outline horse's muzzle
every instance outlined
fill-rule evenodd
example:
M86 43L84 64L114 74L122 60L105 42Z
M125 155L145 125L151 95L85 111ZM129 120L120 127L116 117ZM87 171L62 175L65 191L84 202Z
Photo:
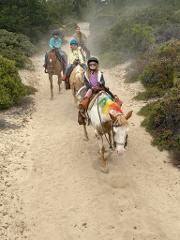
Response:
M117 145L115 151L116 149L117 154L120 155L124 154L126 150L124 146L125 145Z

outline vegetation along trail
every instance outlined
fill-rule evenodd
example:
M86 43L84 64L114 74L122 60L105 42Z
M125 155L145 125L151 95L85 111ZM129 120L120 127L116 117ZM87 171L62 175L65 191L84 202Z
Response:
M132 99L142 86L138 83L129 84L124 82L127 63L115 67L111 69L104 69L104 74L108 85L123 101L123 111L133 110L133 116L130 121L129 142L127 152L119 158L113 153L110 158L110 174L104 174L99 171L99 161L97 156L98 146L92 129L88 129L90 137L90 142L84 142L82 128L77 125L77 110L73 103L71 92L63 89L61 94L58 94L58 88L54 80L54 100L50 102L50 93L48 77L43 72L43 54L33 56L33 62L35 66L35 72L21 71L22 79L32 79L39 91L34 98L35 109L26 128L19 133L24 138L24 145L27 144L26 153L22 160L25 166L25 170L17 173L17 187L22 201L23 221L25 228L17 233L17 239L42 240L74 240L78 239L87 240L154 240L178 240L180 235L180 182L178 170L172 166L167 152L161 152L151 145L151 137L140 125L143 118L136 114L144 103ZM82 22L81 26L83 31L88 31L88 24ZM7 239L15 239L9 235Z

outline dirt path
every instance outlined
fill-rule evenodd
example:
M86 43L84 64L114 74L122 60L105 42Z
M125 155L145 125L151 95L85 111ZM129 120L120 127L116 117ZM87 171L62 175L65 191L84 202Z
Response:
M23 143L17 142L21 152L12 150L8 159L21 160L20 170L15 173L17 193L21 200L21 213L19 219L12 220L12 224L19 222L19 225L12 228L2 240L26 239L33 240L74 240L78 239L89 240L179 240L180 234L180 183L179 172L169 162L169 158L167 152L160 152L150 144L151 138L140 125L142 118L136 115L142 104L131 99L142 86L136 84L124 84L124 77L126 64L118 66L113 69L105 69L104 74L107 80L109 87L123 99L125 110L134 110L134 114L130 122L129 148L123 157L118 158L115 154L112 154L110 164L110 173L106 175L98 170L97 146L93 131L89 128L90 142L83 142L83 130L77 125L77 110L74 106L71 92L63 90L59 96L55 80L55 97L54 101L49 100L50 95L48 78L43 72L42 66L43 62L43 55L38 55L33 58L35 69L33 74L25 71L20 73L23 77L36 83L38 91L34 99L36 111L27 117L28 125L14 136L12 130L11 134L18 139L23 138ZM25 154L21 157L23 147L24 143ZM14 230L18 230L16 235L12 235ZM88 25L83 25L83 26L86 30Z

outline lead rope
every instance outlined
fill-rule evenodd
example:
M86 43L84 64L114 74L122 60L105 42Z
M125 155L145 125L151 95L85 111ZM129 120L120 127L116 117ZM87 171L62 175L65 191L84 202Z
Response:
M98 96L97 103L97 109L100 122L102 130L103 130L103 134L105 137L108 143L110 148L112 147L110 142L105 132L105 128L104 130L103 125L100 113L99 102L99 98ZM114 142L114 137L113 139L113 144ZM113 133L113 130L112 131Z

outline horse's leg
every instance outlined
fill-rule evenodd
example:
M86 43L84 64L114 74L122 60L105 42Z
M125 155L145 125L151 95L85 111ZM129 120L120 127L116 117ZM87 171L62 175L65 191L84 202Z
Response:
M105 157L105 149L103 141L103 137L101 135L101 142L100 151L101 163L101 167L100 168L103 173L108 173L109 172L107 159Z
M61 82L62 82L61 78L61 74L59 75L58 76L58 82L59 90L59 94L61 91Z
M53 93L53 82L52 75L49 75L50 85L51 94L51 98L52 100L54 96Z
M110 146L110 149L113 149L113 143L112 138L112 134L111 130L108 134Z
M83 125L84 133L85 139L83 140L88 141L89 139L87 131L86 125Z
M75 86L72 86L72 92L74 99L74 103L77 104L76 91L76 90Z

